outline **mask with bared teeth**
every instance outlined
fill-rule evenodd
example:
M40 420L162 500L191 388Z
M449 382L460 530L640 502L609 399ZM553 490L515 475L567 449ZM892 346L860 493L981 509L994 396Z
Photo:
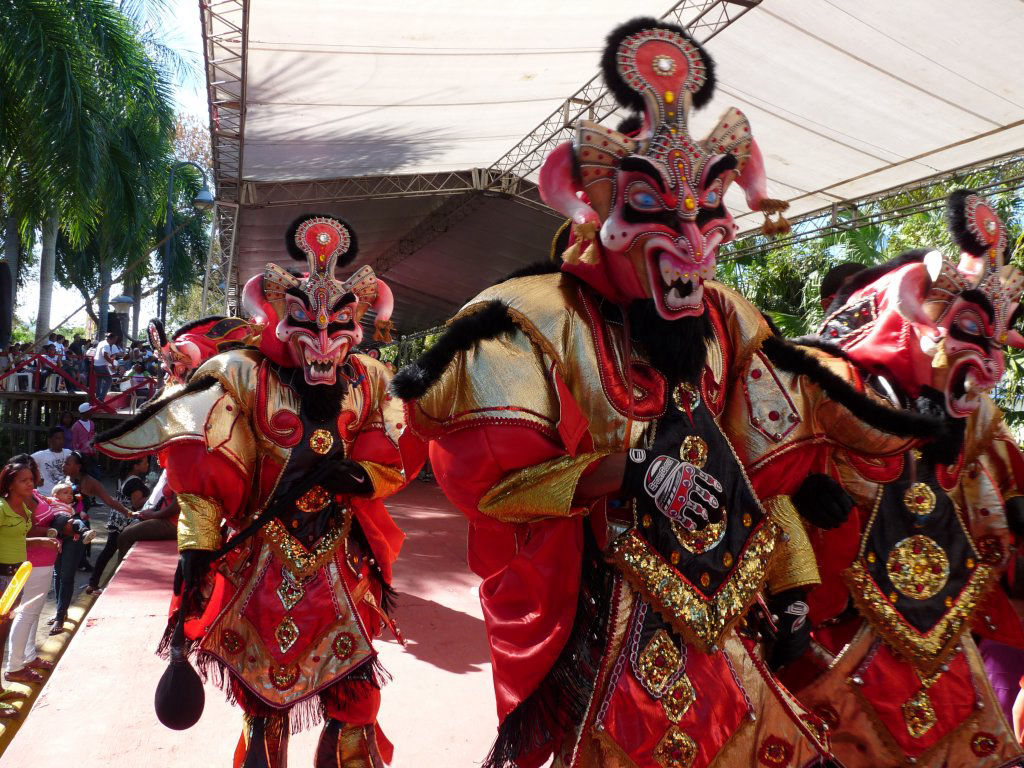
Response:
M269 359L286 368L301 368L308 385L335 385L341 367L349 354L363 339L362 319L369 309L374 309L379 340L386 340L393 303L391 291L385 283L377 278L370 266L363 266L345 280L335 278L335 269L351 262L357 253L354 233L345 222L331 216L306 216L295 222L289 230L289 252L307 262L308 272L298 277L272 263L267 265L263 273L249 280L244 289L243 302L252 319L264 326L259 348Z
M579 122L574 141L563 143L550 154L540 173L540 192L546 204L571 218L573 242L562 255L564 271L577 275L605 297L623 306L642 299L653 301L659 315L668 321L702 314L704 281L714 278L718 246L735 238L737 227L724 202L726 191L735 182L744 189L748 207L766 214L766 231L777 233L789 227L782 218L771 221L787 204L766 197L764 163L745 116L735 108L727 110L707 137L698 141L689 136L689 110L703 106L711 97L714 86L713 63L703 49L679 27L652 19L639 19L618 27L609 37L603 60L604 80L621 105L642 112L641 128L630 136L589 121Z

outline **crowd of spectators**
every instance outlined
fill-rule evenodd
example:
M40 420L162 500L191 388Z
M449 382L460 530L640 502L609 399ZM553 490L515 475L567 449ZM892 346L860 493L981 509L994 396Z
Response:
M77 591L76 572L89 572L85 593L100 594L105 577L136 541L175 539L178 508L173 493L165 486L165 477L147 456L107 470L116 477L105 483L94 442L96 431L89 405L83 403L77 417L66 411L48 431L46 448L31 454L13 455L0 470L0 594L6 588L23 562L29 561L33 567L14 610L0 618L0 653L4 680L29 685L42 682L53 665L40 657L36 642L38 627L51 590L56 604L49 634L55 636L67 631L68 612ZM0 685L0 719L15 717L18 711L9 702L25 694ZM101 549L93 562L89 562L94 541Z
M159 362L151 349L141 342L131 342L126 348L119 334L109 332L102 338L90 342L77 333L70 342L62 334L52 333L41 346L28 343L12 344L0 351L0 375L3 387L8 390L33 391L61 390L74 391L88 389L91 375L95 383L96 397L102 401L113 389L123 389L145 383L159 374ZM147 386L140 392L141 400L151 396L151 387ZM54 368L59 368L67 378L55 374Z

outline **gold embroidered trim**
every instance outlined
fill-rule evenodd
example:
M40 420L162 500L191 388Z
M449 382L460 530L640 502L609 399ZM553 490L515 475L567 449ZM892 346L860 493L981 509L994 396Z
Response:
M300 633L297 625L293 619L286 615L275 631L275 635L282 653L286 653L292 647L299 637Z
M609 546L609 558L618 566L632 586L640 592L675 630L705 653L718 644L723 633L745 613L761 588L766 577L764 564L773 553L779 528L770 520L765 520L761 527L752 534L735 570L712 598L708 599L667 562L633 528L622 534Z
M373 498L378 498L390 495L396 491L404 484L406 479L402 470L374 462L366 461L359 461L358 464L367 472L373 487Z
M178 493L177 498L180 509L177 532L178 547L179 551L192 550L217 550L221 544L220 524L223 517L223 511L217 501L206 497L187 493Z
M572 512L572 501L579 479L590 464L608 455L611 451L582 454L576 457L564 456L510 473L490 489L480 500L479 508L482 513L504 522L531 522L539 519L570 516Z
M655 749L654 757L657 763L664 768L690 768L696 757L698 748L694 740L677 726L673 725L666 733Z
M665 686L678 670L682 660L682 656L676 644L665 630L659 629L652 637L637 659L637 672L646 688L656 696L661 695Z
M916 600L930 599L946 586L950 572L949 560L944 550L933 540L925 535L918 534L906 538L896 544L889 554L886 565L889 577L896 589L906 597Z
M969 622L978 602L985 593L993 577L993 570L983 563L976 566L957 600L929 632L922 634L905 622L884 594L880 592L861 562L857 559L843 574L856 607L882 639L898 653L910 660L922 671L931 674L948 659Z
M306 514L313 514L318 512L325 508L330 502L330 495L322 486L316 485L305 493L295 502L295 506L302 512Z
M696 693L692 683L685 672L660 701L668 719L674 723L679 722L686 714L696 699Z
M770 591L775 594L794 588L819 585L821 581L815 555L802 520L788 496L780 495L762 502L772 521L776 523L785 535L776 545L776 553L768 569L768 586Z
M311 575L333 558L339 540L347 536L351 523L351 514L346 509L343 524L334 527L319 540L312 551L307 550L300 542L290 535L284 526L277 520L271 520L264 528L267 539L275 551L289 566L299 580Z

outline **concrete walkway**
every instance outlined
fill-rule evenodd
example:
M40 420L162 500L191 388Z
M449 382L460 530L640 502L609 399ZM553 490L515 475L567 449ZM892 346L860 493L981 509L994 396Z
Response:
M192 730L181 732L170 731L158 723L153 712L153 691L165 665L153 652L165 622L170 583L176 558L172 543L141 543L129 554L73 639L26 721L0 760L4 768L95 767L149 768L205 766L227 768L240 728L240 711L228 705L219 691L208 686L205 716ZM493 739L496 725L488 650L476 590L477 580L465 565L466 523L435 486L416 481L389 504L393 516L409 537L396 566L395 582L400 595L397 617L409 645L404 649L395 642L378 642L381 659L395 680L384 688L380 723L395 746L395 768L480 765ZM310 767L319 729L291 737L290 764L294 768Z

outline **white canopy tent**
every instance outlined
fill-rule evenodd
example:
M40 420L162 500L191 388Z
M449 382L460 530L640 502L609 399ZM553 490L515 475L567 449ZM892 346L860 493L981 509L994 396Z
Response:
M219 282L233 288L283 254L282 237L288 222L306 211L329 212L349 219L360 237L360 263L371 263L391 283L397 297L396 326L404 332L435 325L486 284L517 267L544 257L559 218L540 204L533 181L547 151L572 133L566 128L581 114L615 122L614 105L595 76L604 35L632 15L653 15L686 24L716 60L718 87L713 103L692 117L693 134L702 136L724 108L735 104L747 113L766 159L770 194L790 201L792 218L1024 149L1024 86L1015 74L1024 71L1024 18L1018 0L860 0L685 0L622 4L596 0L584 6L526 0L514 4L443 0L413 4L391 0L365 4L316 0L215 0L202 6L218 195L219 252L211 259L210 296ZM736 189L727 200L743 230L757 227L761 216L748 213Z

